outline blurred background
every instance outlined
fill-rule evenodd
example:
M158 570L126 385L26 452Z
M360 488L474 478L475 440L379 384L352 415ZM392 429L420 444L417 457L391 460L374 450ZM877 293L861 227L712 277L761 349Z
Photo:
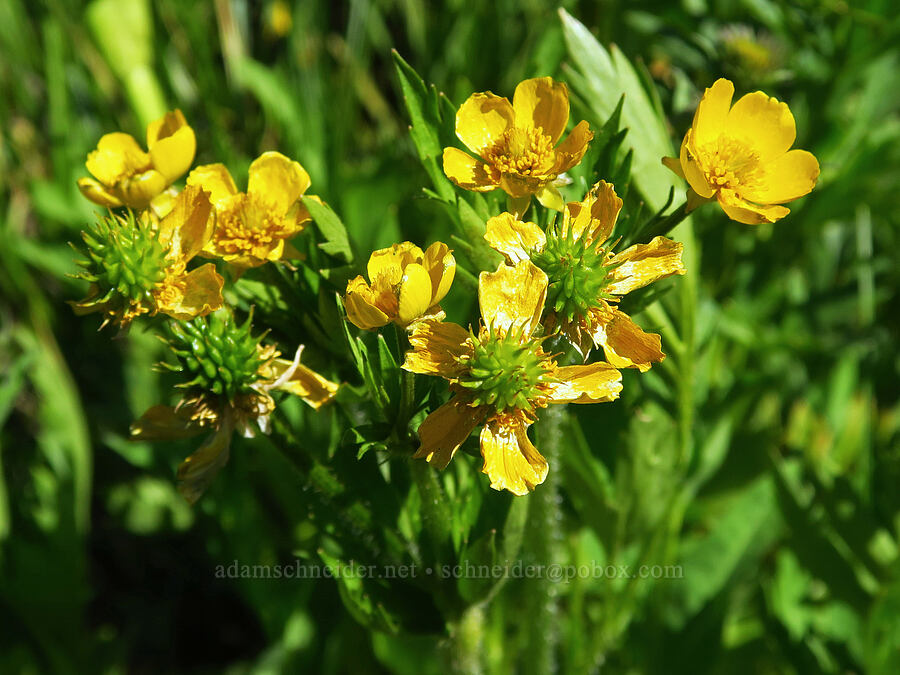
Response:
M317 546L317 527L305 517L309 496L266 442L235 441L232 463L193 510L174 492L174 470L191 445L128 443L128 423L170 393L152 366L162 355L157 339L139 330L115 341L95 317L77 318L65 302L83 297L70 245L96 213L75 187L88 153L103 133L122 130L142 140L147 122L180 107L198 134L197 163L224 162L243 186L249 162L263 150L277 149L306 166L314 187L347 224L357 256L404 239L425 243L448 235L453 222L421 193L429 183L412 145L392 48L457 106L474 90L509 95L524 77L552 75L571 83L574 116L600 129L618 96L595 101L584 50L546 0L288 2L137 0L4 0L0 5L0 610L0 673L440 672L445 629L436 609L414 630L381 630L367 622L332 579L288 583L215 577L215 567L234 560L283 564ZM891 0L706 0L561 2L604 45L616 44L654 91L676 148L705 86L726 75L740 93L760 89L789 103L797 121L797 146L814 152L823 168L818 188L775 226L742 227L711 206L694 216L696 263L686 278L693 308L683 356L641 380L626 375L626 407L578 411L580 429L561 458L560 561L642 560L683 565L684 579L632 584L587 580L559 586L552 595L559 672L900 673L900 377L898 280L900 276L900 16ZM509 582L485 623L485 659L489 672L541 672L526 659L535 637L516 599L523 589ZM683 470L665 444L681 433L696 450ZM630 128L624 144L641 145L642 128ZM309 433L328 440L330 421Z

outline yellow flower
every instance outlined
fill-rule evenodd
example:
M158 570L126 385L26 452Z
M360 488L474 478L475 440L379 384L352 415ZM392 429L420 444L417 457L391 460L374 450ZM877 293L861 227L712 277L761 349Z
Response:
M217 215L215 231L204 252L242 267L252 267L283 258L288 240L300 233L311 218L301 199L310 185L310 177L301 165L276 152L265 152L250 165L247 192L238 192L232 177L223 164L197 166L187 177L187 185L198 185L209 191Z
M169 213L156 225L148 215L138 220L116 216L101 222L92 230L83 234L89 259L79 264L86 269L78 277L92 282L88 298L72 305L77 313L104 312L107 322L114 321L124 328L135 318L143 314L154 315L162 313L180 320L188 320L214 312L223 305L222 291L225 280L216 272L215 265L208 263L188 272L187 265L208 243L212 228L211 209L208 193L196 187L187 187L174 201Z
M819 172L818 162L811 153L800 149L789 150L796 137L795 122L788 105L759 91L745 95L731 106L734 89L733 83L722 77L707 89L696 111L692 125L683 139L679 158L663 158L663 163L690 184L688 202L689 208L704 200L716 199L730 219L747 224L772 223L789 214L789 209L780 205L808 194L815 186Z
M523 201L526 208L532 195L536 195L542 204L558 209L562 207L562 200L552 182L560 175L580 162L593 135L586 121L581 121L561 144L555 145L564 132L569 116L568 90L565 84L544 76L523 81L516 88L512 103L489 92L472 94L456 114L456 134L477 159L454 147L445 148L443 155L444 172L458 187L475 191L488 191L501 187L512 199Z
M492 488L524 495L545 480L549 465L527 437L527 427L537 419L536 411L553 403L588 403L615 400L621 389L621 373L608 363L559 367L553 357L542 349L540 339L535 338L547 291L548 277L530 262L524 259L514 266L502 266L494 273L482 272L479 279L479 298L483 323L476 335L456 324L432 320L417 323L409 339L413 349L407 353L403 368L412 372L440 376L448 380L454 397L429 415L419 428L420 446L415 456L443 469L476 426L483 424L480 441L484 463L483 470L490 478Z
M269 432L269 418L276 405L271 392L284 391L299 397L316 410L334 398L339 386L299 363L303 346L298 347L293 360L281 359L275 347L259 345L257 338L250 335L250 322L237 326L230 317L213 314L208 322L179 324L172 329L171 345L181 364L177 366L165 364L169 369L184 372L194 378L182 386L188 391L176 407L160 405L151 407L130 427L133 440L170 440L190 437L213 431L201 447L182 463L178 471L179 492L191 503L196 502L228 459L232 432L237 431L246 437Z
M664 358L659 335L646 333L626 314L616 307L622 295L670 275L686 273L681 260L682 244L660 236L655 238L648 244L636 244L617 254L612 254L610 238L623 202L610 184L600 180L581 202L568 203L560 226L550 228L546 233L533 223L519 221L508 213L489 219L484 238L512 264L529 259L549 276L549 293L544 321L548 334L559 330L586 357L592 346L603 347L608 362L617 368L632 367L645 371Z
M190 168L194 158L196 147L196 139L193 129L188 125L182 112L177 109L150 123L147 129L147 142L148 152L143 151L137 142L131 135L119 132L104 135L100 140L96 149L87 156L86 167L95 178L82 178L78 180L78 186L84 196L96 204L110 208L125 206L135 209L144 209Z
M441 311L438 303L446 296L455 275L456 262L449 248L443 243L435 242L423 253L419 247L407 241L372 253L367 266L370 284L360 275L348 282L344 302L349 320L358 327L364 329L374 329L392 322L404 327L424 316L433 316Z

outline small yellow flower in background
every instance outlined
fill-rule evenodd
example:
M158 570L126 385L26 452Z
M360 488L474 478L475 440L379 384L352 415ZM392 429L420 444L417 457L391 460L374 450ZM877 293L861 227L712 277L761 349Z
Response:
M200 252L209 240L212 228L212 208L207 193L196 187L188 187L177 196L168 215L156 224L148 216L143 218L111 216L83 235L89 259L78 264L85 270L77 277L91 282L90 295L85 299L72 305L77 313L104 312L105 323L112 321L125 328L139 315L163 313L181 321L203 316L220 308L224 302L222 294L224 279L216 272L215 265L207 263L191 271L187 270L188 263Z
M560 367L541 346L541 340L534 337L539 325L548 286L547 275L526 259L513 266L502 265L495 273L482 272L479 278L479 298L483 323L477 335L456 324L430 319L416 324L409 339L413 349L407 353L403 368L411 372L441 376L449 381L453 398L428 416L418 430L421 444L415 456L443 470L476 426L483 424L479 440L484 461L483 472L490 477L492 488L523 496L545 480L549 464L529 440L526 429L537 419L537 410L551 404L614 401L621 389L621 373L608 363Z
M485 238L493 248L503 254L510 265L529 259L549 277L548 301L544 321L548 335L559 330L586 357L592 347L603 347L608 362L617 368L634 367L646 372L653 363L664 359L659 335L646 333L626 314L616 308L621 296L670 275L686 273L681 260L682 244L660 236L655 238L648 244L636 244L617 254L612 254L610 238L623 202L610 184L600 181L587 195L584 201L568 203L560 225L549 229L546 233L534 223L520 221L507 212L491 219L487 222Z
M289 239L300 233L311 218L301 199L311 183L309 175L301 165L277 152L265 152L250 165L247 192L239 192L227 168L221 164L202 165L195 168L187 178L187 185L197 185L210 192L217 216L212 238L205 249L206 253L241 267L255 267L270 261L280 260L285 254Z
M110 208L125 206L135 209L145 209L153 199L163 194L172 183L188 171L193 161L196 149L196 139L193 129L188 125L182 112L177 109L150 123L147 129L147 153L143 150L131 135L119 132L104 135L100 140L96 149L87 156L86 167L95 178L80 178L77 185L84 196L96 204Z
M692 125L683 139L679 158L663 158L663 163L674 172L687 180L690 186L688 201L689 207L703 200L716 199L730 219L747 224L772 223L787 215L790 209L780 205L806 195L815 187L820 167L814 155L802 149L789 150L796 137L795 122L788 105L759 91L745 95L731 106L735 86L723 77L707 89L696 111Z
M512 103L489 92L472 94L456 114L456 134L469 150L480 158L473 157L456 148L446 147L443 154L444 173L459 187L475 191L488 191L500 187L514 200L521 202L524 210L533 194L545 206L562 209L562 199L552 183L560 175L580 162L593 135L586 121L579 122L566 139L556 145L565 130L569 115L569 99L567 86L548 77L524 80L516 88Z
M424 252L417 246L407 241L372 253L368 262L367 271L370 284L360 275L348 282L344 302L349 320L360 329L374 329L392 322L403 327L424 316L434 316L441 311L438 303L445 297L455 276L456 262L450 250L445 243L435 242Z
M207 319L171 325L168 342L178 361L176 365L164 364L168 369L182 373L190 379L180 386L187 393L176 407L160 405L151 407L130 427L133 440L170 440L192 437L212 430L212 434L178 469L178 491L191 503L196 502L228 459L232 432L237 431L246 437L269 432L269 418L276 405L271 392L282 391L298 396L315 409L333 400L339 386L299 363L303 346L298 347L293 360L282 359L274 346L260 344L260 338L252 335L249 317L244 324L236 324L228 312L216 312Z

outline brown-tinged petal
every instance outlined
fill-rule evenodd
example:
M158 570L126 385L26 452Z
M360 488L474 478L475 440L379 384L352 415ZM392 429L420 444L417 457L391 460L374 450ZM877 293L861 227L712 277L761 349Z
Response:
M455 276L456 266L455 258L447 245L441 242L434 242L424 253L422 264L429 274L432 288L432 304L439 303L446 295L450 288Z
M190 504L194 504L199 499L228 460L229 456L230 442L233 430L233 424L230 420L230 414L226 414L219 428L192 454L179 465L177 476L177 490Z
M225 280L217 272L214 264L207 263L182 276L171 285L172 291L158 300L158 307L159 311L179 320L189 320L200 316L204 316L222 307L224 303L222 292Z
M170 406L157 405L150 408L137 420L130 426L130 435L133 440L155 441L160 440L175 440L188 438L198 435L208 429L191 419L191 409L187 407L177 409Z
M443 169L448 178L461 188L472 191L486 192L494 189L499 185L499 181L494 178L493 171L482 161L471 156L456 147L446 147L443 152Z
M695 112L692 128L695 142L699 146L714 142L725 130L726 122L734 91L734 85L728 80L720 77L711 87L707 88Z
M520 128L541 128L546 136L550 136L554 144L558 141L565 129L569 116L569 98L567 86L548 77L542 77L521 81L515 90L512 104L515 115L515 127Z
M605 288L608 292L617 295L625 295L631 291L672 275L685 273L682 258L683 244L662 236L657 236L647 244L636 244L617 254L609 262L616 265L610 272L608 278L613 281Z
M742 141L757 151L760 160L764 163L787 152L796 138L795 120L787 104L767 95L760 90L741 97L734 105L728 114L724 130L725 135Z
M611 401L617 399L622 388L621 373L611 364L603 362L598 362L585 365L566 366L557 368L554 377L559 381L550 385L550 403L590 403Z
M407 325L424 314L432 305L433 290L429 273L421 264L413 263L405 267L400 281L398 297L398 309L397 318L402 325Z
M237 189L231 175L223 164L217 163L195 167L186 178L186 185L197 185L210 193L210 201L219 208L221 202L227 202L233 195L237 194Z
M462 105L459 109L456 116L456 133L460 140L474 153L482 155L483 151L502 138L505 131L514 125L515 114L512 106L506 98L499 97L490 92L472 94Z
M481 272L479 279L479 299L482 317L485 325L504 334L512 330L522 330L524 336L531 336L539 323L545 301L548 283L547 275L527 259L518 263L514 266L501 265L494 273Z
M601 180L593 186L582 202L572 202L567 205L567 222L575 238L585 237L587 245L596 244L601 244L607 240L612 233L622 206L623 202L616 194L613 185Z
M276 389L286 391L301 398L305 402L316 410L333 399L340 385L327 379L306 366L283 359L278 358L271 361L268 375L276 381L281 379L284 374L290 370L290 376L286 381L278 383Z
M529 201L531 196L539 191L553 179L556 175L538 176L528 176L512 173L502 173L500 179L499 185L508 195L514 199L527 198Z
M579 163L582 159L590 142L593 138L593 133L590 129L587 121L582 120L572 130L569 134L556 149L556 161L554 171L557 175L567 171Z
M542 229L532 222L522 222L509 213L503 213L488 220L484 237L492 248L503 254L509 264L514 265L519 262L530 259L530 252L537 252L542 251L546 243L546 236Z
M482 408L473 408L462 402L458 397L454 397L447 403L436 409L423 422L418 429L421 445L413 457L424 458L432 465L439 469L445 469L459 447L469 436L472 431L484 418L487 412Z
M723 190L718 192L718 202L725 212L731 219L741 223L754 225L764 223L773 223L787 215L791 211L787 208L779 205L757 205L737 197L732 190Z
M779 204L794 200L809 193L815 186L819 173L819 164L814 155L804 150L795 149L788 152L763 165L763 176L758 183L742 187L741 194L746 200L763 204Z
M261 198L279 214L284 215L292 208L309 187L311 182L308 173L300 164L277 152L271 151L261 154L250 166L247 192Z
M412 349L407 352L403 368L409 372L440 376L450 379L457 377L463 369L459 361L461 357L471 354L473 349L469 333L462 327L454 323L432 320L427 320L416 323L409 339Z
M386 313L377 307L372 291L362 276L358 276L349 281L343 301L347 312L347 317L353 324L362 329L370 330L387 324L390 320Z
M213 210L208 193L198 186L189 185L174 199L171 210L160 222L158 237L161 243L169 248L170 257L186 263L202 250L209 241L213 231L214 223Z
M596 346L603 348L607 361L616 368L634 367L643 372L648 371L653 363L661 362L666 356L661 349L661 339L659 335L645 332L627 315L617 309L612 309L610 313L602 316L598 312L595 318L596 322L593 335Z
M526 425L520 418L510 415L490 418L483 428L480 437L481 449L484 459L484 465L482 471L490 477L492 488L496 490L507 490L518 496L525 495L545 480L549 469L547 461L537 450L528 438Z

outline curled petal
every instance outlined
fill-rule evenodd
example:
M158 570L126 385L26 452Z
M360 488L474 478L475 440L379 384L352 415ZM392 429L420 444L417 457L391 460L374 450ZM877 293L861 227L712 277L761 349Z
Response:
M617 399L622 388L622 379L621 374L613 365L603 362L598 362L587 365L581 365L558 367L554 375L558 382L552 384L549 393L551 403L590 403L611 401Z
M734 92L734 87L731 81L720 77L711 87L707 88L696 110L692 126L694 140L699 146L714 142L724 130Z
M609 263L617 265L608 273L612 283L607 286L607 291L616 295L624 295L631 291L672 275L685 273L682 258L683 244L662 236L657 236L647 244L635 244L614 256Z
M424 253L422 264L429 274L432 288L432 304L439 303L446 295L450 288L455 276L456 262L452 252L446 244L439 242L434 242Z
M189 126L180 110L175 110L148 125L147 134L147 141L149 152L154 168L165 176L169 184L184 174L191 167L196 151L196 139L193 129Z
M679 158L669 157L663 157L661 161L663 165L682 179L686 180Z
M229 456L230 442L233 430L233 424L230 420L230 415L226 415L218 430L202 444L200 448L183 461L177 471L177 491L191 504L196 503L228 460Z
M572 130L569 134L556 149L556 162L554 172L558 174L564 173L579 163L583 157L590 142L593 138L593 134L586 121L582 120Z
M627 315L615 308L610 313L597 318L593 333L595 345L603 348L608 363L617 368L635 367L642 372L648 371L653 363L661 362L666 356L661 350L661 339L659 335L645 332Z
M123 205L120 199L109 191L105 186L93 178L84 177L77 180L77 184L80 191L90 201L101 206L109 208L116 208Z
M401 324L406 325L423 315L432 305L433 292L429 272L420 264L415 263L405 266L400 282L398 298L398 309L397 318Z
M454 323L431 320L417 322L409 338L412 349L406 353L406 357L403 367L407 371L424 374L441 376L447 379L452 379L458 376L463 369L459 361L460 358L471 353L473 348L468 331Z
M445 469L459 447L469 436L474 428L484 419L486 412L481 408L473 408L461 402L457 396L438 408L427 417L420 426L418 432L421 443L414 457L423 458L438 469Z
M814 155L807 151L794 149L762 166L764 174L758 185L751 185L742 190L742 195L745 199L762 204L779 204L794 200L809 193L815 186L819 173L819 164Z
M196 185L209 192L211 202L218 207L221 203L225 202L238 192L232 177L223 164L217 163L197 166L191 171L186 180L187 185Z
M204 432L207 428L191 419L191 409L187 407L177 409L170 406L157 405L150 408L137 420L130 426L130 435L133 440L144 440L149 441L186 439Z
M561 194L555 185L551 183L545 186L534 195L540 204L546 208L562 212L564 209L565 203Z
M757 205L737 197L732 190L720 190L718 194L718 201L725 212L732 220L746 224L773 223L787 215L791 211L787 208L779 205Z
M518 496L525 495L545 480L549 469L547 461L537 450L528 438L526 426L522 420L511 416L490 418L483 428L480 437L481 449L484 459L484 465L482 471L490 477L492 488L496 490L508 490Z
M618 197L614 189L613 185L601 180L593 186L582 202L572 202L567 205L566 220L575 238L585 237L588 245L596 243L601 244L607 240L612 233L623 203L622 199Z
M276 388L298 396L314 409L318 409L333 399L338 389L339 385L327 379L306 366L294 363L285 359L274 359L271 363L271 376L275 378L277 384ZM287 371L291 370L289 377L284 382L278 382Z
M124 204L133 208L144 208L151 202L153 198L165 190L168 184L165 177L156 170L149 170L135 176L126 178L119 182L117 186L118 191Z
M249 168L248 193L260 197L279 214L284 215L291 209L310 186L310 177L304 168L298 163L277 152L270 151L264 153L253 162Z
M546 297L548 282L547 275L527 259L513 266L501 265L495 273L481 272L479 279L479 298L482 318L485 324L504 334L512 330L522 330L524 336L531 336L539 323Z
M515 115L515 124L517 128L539 128L556 143L564 131L569 117L569 98L567 86L548 77L530 79L520 82L515 91L512 103Z
M680 156L680 161L683 173L690 186L699 196L707 199L711 197L715 194L715 190L710 186L703 168L699 162L692 135L692 130L688 130L681 145Z
M483 192L493 190L499 185L499 181L495 179L491 170L484 162L471 156L456 147L446 147L443 152L443 169L448 178L461 188L472 191Z
M347 317L353 324L362 329L369 330L385 325L391 321L388 315L377 307L373 292L362 276L358 276L348 282L346 293L343 299L347 313Z
M204 248L212 236L214 221L212 206L209 199L209 193L197 186L187 186L173 201L170 212L160 222L158 239L170 250L170 257L186 263Z
M796 138L795 120L787 104L767 95L760 90L741 97L734 105L728 114L724 130L725 135L741 140L757 151L762 162L773 159L787 152Z
M179 320L187 320L206 315L217 310L223 306L224 302L222 291L224 284L224 278L216 272L215 264L207 263L176 279L170 284L164 284L163 288L167 288L171 290L157 300L159 311Z
M89 153L86 163L86 169L104 185L112 186L125 177L150 169L150 156L141 149L137 142L131 135L120 132L115 132L103 135L98 143L97 149Z
M424 256L422 250L413 243L406 241L387 248L377 250L372 253L367 264L367 273L370 281L374 283L378 278L384 278L387 283L394 285L399 284L403 274L403 270L408 264L421 262Z
M525 198L529 200L531 196L540 191L556 176L552 174L541 176L527 176L511 173L501 173L499 185L513 200Z
M542 229L533 223L520 221L509 213L503 213L488 220L484 237L492 248L503 254L509 264L513 264L530 259L529 253L533 251L537 252L543 250L546 243L546 236Z
M456 116L456 133L459 138L472 152L481 155L483 151L502 138L505 131L514 125L515 114L512 106L506 98L499 97L490 92L472 94L460 107Z

